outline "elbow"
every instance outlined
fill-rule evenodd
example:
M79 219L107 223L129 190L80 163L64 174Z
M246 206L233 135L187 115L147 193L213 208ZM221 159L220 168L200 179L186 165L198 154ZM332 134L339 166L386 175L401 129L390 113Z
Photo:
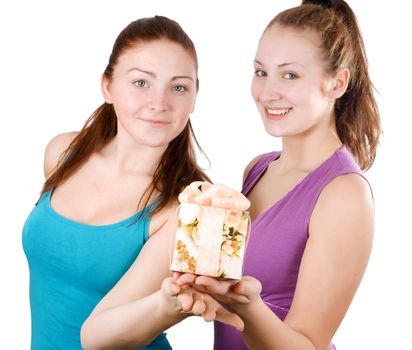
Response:
M95 336L92 330L90 323L88 318L83 324L81 328L80 334L80 338L82 349L87 350L102 350L103 348L98 346L98 344L96 344L96 339L99 338Z
M139 342L135 339L131 340L124 332L122 336L118 335L114 336L106 329L97 327L93 319L88 318L83 324L80 331L80 337L81 345L83 350L98 350L121 349L133 349L142 347L148 345L152 339L139 339Z

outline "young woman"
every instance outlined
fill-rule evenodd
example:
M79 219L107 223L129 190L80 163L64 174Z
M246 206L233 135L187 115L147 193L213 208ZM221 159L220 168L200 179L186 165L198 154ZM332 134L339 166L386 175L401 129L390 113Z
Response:
M109 348L120 346L136 347L150 344L144 349L171 349L162 331L187 316L180 310L197 313L209 312L230 323L231 316L209 297L186 287L181 289L172 286L170 278L164 282L163 292L159 292L162 281L169 277L170 235L175 229L175 214L178 194L192 181L209 179L196 163L194 147L196 143L189 118L194 108L198 87L196 51L192 41L176 22L164 17L157 16L138 20L128 25L118 36L102 79L102 91L105 102L94 113L80 132L62 134L51 140L46 149L44 167L46 179L40 199L25 223L23 234L23 242L30 269L30 297L32 321L32 350L61 349L81 349L80 332L83 323L102 298L110 291L109 297L100 303L91 318L107 308L109 317L114 306L120 303L128 303L127 311L130 321L122 324L136 329L134 342L123 336L117 342L109 340ZM94 330L104 335L103 340L116 337L119 324L115 320L104 324L106 313L103 313L103 324L91 324L91 336L83 339L85 348L99 346L92 335ZM199 308L192 298L206 300ZM178 291L182 294L180 303L176 297ZM112 289L128 269L126 276ZM123 310L115 310L115 318Z
M244 277L236 284L203 276L181 275L177 281L178 285L192 284L200 291L207 292L242 318L245 327L243 333L221 323L215 322L215 349L265 349L278 350L334 349L331 341L352 300L366 268L371 249L374 226L374 211L371 191L362 171L369 168L373 163L380 134L380 120L369 77L364 47L355 16L349 6L343 0L329 1L303 1L303 5L282 12L269 23L260 40L255 58L255 74L252 84L252 94L262 118L265 129L271 136L282 137L282 152L272 152L259 156L250 163L245 172L243 192L251 201L252 229L245 260Z

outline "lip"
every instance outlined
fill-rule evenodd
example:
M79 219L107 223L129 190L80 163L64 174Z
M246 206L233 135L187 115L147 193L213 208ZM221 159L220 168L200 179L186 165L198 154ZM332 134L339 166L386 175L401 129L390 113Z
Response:
M284 119L289 116L289 115L293 108L291 107L273 107L269 108L267 107L263 107L264 109L265 114L266 118L270 119L271 120L277 120Z
M170 122L168 121L152 119L150 119L138 118L142 121L148 124L153 127L161 127L170 124Z

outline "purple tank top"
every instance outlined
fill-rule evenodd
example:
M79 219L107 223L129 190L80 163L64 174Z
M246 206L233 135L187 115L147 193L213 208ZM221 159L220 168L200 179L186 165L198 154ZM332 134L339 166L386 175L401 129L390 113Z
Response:
M350 173L356 173L363 176L362 172L346 147L342 145L331 157L310 173L288 193L271 207L254 219L251 226L251 232L245 257L244 274L257 278L262 284L262 290L261 297L268 307L282 320L286 317L291 305L295 290L299 268L308 237L308 228L311 215L318 198L325 186L338 176ZM214 350L242 350L247 348L240 333L233 328L215 321L215 329ZM242 193L247 196L264 173L271 162L279 158L281 152L271 152L261 156L247 176L243 185ZM331 343L329 350L336 349Z

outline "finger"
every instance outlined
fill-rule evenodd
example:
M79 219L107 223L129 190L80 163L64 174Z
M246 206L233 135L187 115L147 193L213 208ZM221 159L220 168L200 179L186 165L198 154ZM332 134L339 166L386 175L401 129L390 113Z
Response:
M242 319L237 315L229 311L222 307L221 307L217 309L216 314L216 320L226 324L232 326L238 330L238 331L243 332L244 328L244 323Z
M243 295L233 294L235 293L230 292L223 294L218 294L214 293L206 287L201 285L200 285L195 284L191 286L197 291L201 292L201 293L209 295L214 299L219 302L221 302L226 303L234 300L236 301L240 298L239 302L243 303L248 301Z
M177 296L179 293L181 289L180 286L179 286L175 284L171 284L169 290L169 295L173 296Z
M210 294L210 291L206 288L208 287L201 286L203 285L192 284L191 286L196 290L205 294Z
M201 315L205 312L206 308L206 305L204 301L204 297L201 293L194 291L193 292L193 297L194 301L192 309L192 313L195 315Z
M196 275L187 273L185 273L178 277L178 278L176 281L177 284L181 286L187 284L193 284L196 278Z
M174 271L172 275L174 281L176 281L182 274L182 273Z
M250 295L245 295L242 291L247 291L243 282L238 288L238 284L243 281L233 280L227 281L217 280L213 278L202 276L198 276L195 282L194 288L199 291L211 295L215 299L220 302L227 304L231 304L236 303L245 304L250 302ZM252 290L252 286L247 289ZM256 282L258 280L252 279Z
M194 301L193 296L192 290L190 287L186 286L184 287L182 287L180 292L177 296L177 297L181 304L182 308L184 312L190 312L188 311L192 310Z
M205 295L204 298L205 310L202 315L203 319L207 322L210 322L215 320L216 318L216 311L219 306L219 305L214 299L207 295Z
M207 290L211 293L223 295L228 293L230 289L233 285L237 283L237 281L218 280L214 278L206 276L198 276L195 281L195 285L199 286L203 286L207 288Z

